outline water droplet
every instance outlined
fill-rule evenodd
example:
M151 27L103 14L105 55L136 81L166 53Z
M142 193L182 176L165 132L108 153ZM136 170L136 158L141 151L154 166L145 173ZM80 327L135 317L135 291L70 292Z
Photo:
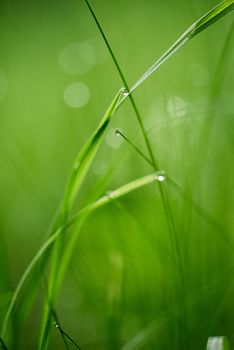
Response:
M165 171L161 170L159 171L157 171L156 175L156 179L160 182L162 182L166 180L166 175Z
M106 195L109 199L113 198L113 196L112 191L108 191L107 190Z
M121 137L116 137L116 130L121 130L121 128L115 129L117 128L111 128L107 133L105 138L107 145L114 149L118 149L121 145L123 142L123 138Z
M128 96L129 94L129 90L125 88L123 88L122 91L122 95L124 96Z
M121 134L119 130L116 130L115 133L116 136L120 136Z

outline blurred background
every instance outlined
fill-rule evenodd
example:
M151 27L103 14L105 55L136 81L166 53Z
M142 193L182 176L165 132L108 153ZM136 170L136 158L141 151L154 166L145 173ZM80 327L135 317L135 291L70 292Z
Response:
M234 138L233 101L233 18L232 13L193 39L133 93L158 164L177 185L165 180L176 229L176 238L181 256L182 268L176 261L176 254L170 245L167 223L158 187L152 184L98 210L89 217L83 228L67 273L56 310L65 331L84 349L109 349L114 350L153 349L162 350L205 349L208 336L225 334L234 347L233 220L233 142ZM0 319L1 323L13 290L24 270L42 243L60 202L68 174L77 153L98 124L108 105L123 84L85 2L81 0L34 1L8 0L0 2L0 273ZM214 0L117 1L94 0L90 1L129 84L133 85L151 64L197 19L218 2ZM152 173L153 169L122 138L114 135L117 127L147 155L147 151L133 109L127 99L113 118L83 186L75 211L108 191L136 178ZM38 285L39 297L25 323L17 319L17 306L9 332L9 349L36 349L40 328L43 285ZM64 349L64 344L57 329L53 326L50 349Z

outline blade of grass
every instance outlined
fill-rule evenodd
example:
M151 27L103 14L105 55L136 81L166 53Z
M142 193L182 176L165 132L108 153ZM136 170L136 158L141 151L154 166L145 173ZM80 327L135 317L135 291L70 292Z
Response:
M187 202L190 207L201 217L218 233L222 233L219 237L223 240L224 240L227 245L227 247L233 251L234 247L231 241L227 239L226 235L225 234L225 229L204 209L196 202L193 199L186 191L184 191L182 187L178 185L176 181L167 175L166 177L167 179L180 194L185 202ZM152 163L138 147L127 137L121 132L118 130L116 130L116 134L122 137L140 156L142 158L151 166L154 167ZM159 175L160 177L160 173L159 171Z
M134 111L137 120L143 136L145 143L151 159L155 166L155 170L159 169L158 168L155 157L154 157L151 145L149 140L141 117L138 109L132 95L128 95L129 87L129 86L121 68L112 49L99 21L88 0L85 0L85 1L92 16L105 43L113 61L116 68L122 81L124 86L126 87L126 91L124 95L129 96L130 102Z
M156 174L150 174L152 175L145 176L132 181L129 183L122 186L115 190L111 191L107 194L103 196L93 203L84 208L70 220L66 224L65 226L61 227L54 232L46 241L34 256L22 276L16 288L12 297L11 302L5 315L3 326L1 330L1 337L4 337L7 328L8 322L14 306L25 283L30 274L33 270L35 266L45 253L53 244L60 235L64 233L82 217L82 215L89 213L107 204L112 201L116 200L127 194L151 183L157 180Z
M147 348L147 342L151 337L155 338L157 334L160 336L160 331L163 326L167 324L167 319L171 317L175 323L176 319L176 314L180 311L181 304L185 301L186 305L187 305L193 309L194 305L198 305L203 299L207 303L211 296L210 291L214 293L223 294L223 278L227 278L225 273L225 277L223 276L215 280L211 281L207 284L206 288L201 288L200 286L195 290L184 296L184 301L182 299L178 299L175 303L164 310L158 313L156 317L144 327L140 330L130 339L122 346L120 350L132 350L143 349ZM232 275L233 266L231 270L226 271L227 275L228 276Z
M79 153L77 157L67 182L58 217L55 223L54 231L61 226L65 226L71 208L78 192L90 167L98 149L105 131L115 110L117 104L125 89L121 89L114 98L107 110L98 127L94 133L85 144ZM48 291L50 300L52 304L52 306L56 295L57 275L63 250L63 238L61 235L56 242L56 246L54 248L50 272ZM49 336L51 316L47 301L44 306L41 334L39 344L39 349L45 350L47 347Z
M229 13L234 9L234 0L224 0L216 6L195 22L179 37L177 41L173 43L171 47L146 71L129 90L129 94L125 94L120 101L119 105L137 88L155 71L171 57L182 47L191 39L211 25L213 24Z
M124 85L127 89L126 93L123 95L118 104L117 107L119 107L122 101L127 97L129 97L132 106L142 133L149 155L155 171L159 170L159 167L157 163L148 137L141 117L138 109L131 93L128 92L129 88L128 84L121 68L108 41L106 36L88 0L85 0L86 3L100 32L103 39L112 58L117 70ZM160 181L158 185L164 209L165 215L167 219L168 226L171 245L176 253L178 259L180 259L179 255L180 255L178 247L178 242L177 242L175 226L166 189Z
M62 327L57 315L55 311L52 308L51 312L53 317L55 321L55 325L57 329L58 329L61 336L65 345L66 349L70 350L69 349L68 340L78 349L81 350L77 343L66 333Z
M8 350L8 349L4 342L2 338L0 336L0 348L4 350Z

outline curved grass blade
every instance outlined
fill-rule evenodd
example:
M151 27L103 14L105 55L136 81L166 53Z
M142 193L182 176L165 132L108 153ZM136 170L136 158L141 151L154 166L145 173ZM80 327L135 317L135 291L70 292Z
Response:
M124 84L127 88L127 90L118 103L117 107L119 107L121 103L128 95L138 122L149 154L151 163L152 163L155 171L159 170L159 166L154 155L151 144L146 132L142 119L140 115L134 99L132 95L129 91L128 85L124 75L110 45L104 32L90 4L88 0L85 1L92 15L97 26L106 45L115 65L120 77ZM179 257L178 244L176 241L176 233L174 219L171 210L167 192L166 188L159 182L159 189L164 209L165 215L167 219L171 244L175 246L177 256Z
M69 213L79 190L90 167L102 140L102 138L111 118L114 113L118 102L125 89L121 89L115 97L107 110L98 127L94 133L85 144L79 153L76 159L69 177L67 183L57 219L55 224L54 231L61 226L65 226L68 219ZM57 281L57 276L63 249L63 237L60 236L54 248L50 272L48 289L49 297L53 305L55 297L55 293ZM47 346L50 327L51 315L50 310L47 303L44 304L44 309L39 349L45 350Z
M62 205L69 208L71 207L78 191L81 186L84 179L94 158L102 140L102 137L109 123L111 118L115 112L116 106L125 89L122 88L117 94L107 110L99 125L93 135L89 139L83 147L76 159L69 178L67 183Z
M119 105L138 87L155 71L171 57L182 47L191 39L208 27L216 22L229 13L234 9L234 0L224 0L195 22L179 37L177 41L173 43L171 47L147 70L129 90L129 94L125 94L120 101Z
M209 337L206 350L230 350L229 344L227 338L223 336L218 336L220 337Z
M152 174L133 181L122 186L116 190L109 192L94 203L88 206L81 211L82 214L84 214L81 220L77 220L77 217L73 218L77 221L77 225L74 229L73 233L70 237L70 239L67 243L63 256L61 260L60 269L57 275L58 290L62 284L65 273L71 257L73 253L75 246L77 240L80 233L80 230L86 217L86 215L104 205L122 196L126 193L128 193L138 188L155 181L155 180L159 180L157 174Z
M3 326L1 332L1 336L2 338L5 334L10 316L24 284L27 279L35 266L48 249L51 247L58 237L79 220L80 217L84 214L88 214L97 209L107 204L111 201L116 200L124 196L129 193L149 184L157 180L156 174L152 174L132 181L122 186L115 190L111 191L83 209L77 214L63 227L61 227L55 232L51 235L38 251L37 253L33 258L23 274L15 290L9 306L4 319Z

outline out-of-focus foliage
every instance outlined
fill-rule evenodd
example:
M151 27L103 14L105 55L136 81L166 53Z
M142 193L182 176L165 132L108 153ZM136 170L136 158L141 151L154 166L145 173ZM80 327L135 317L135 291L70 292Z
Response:
M180 257L180 264L170 243L167 221L157 185L152 184L95 211L89 218L83 228L62 289L56 311L63 328L84 349L116 350L147 349L205 349L208 337L213 334L225 334L234 346L233 283L233 167L233 35L232 24L233 16L229 15L192 40L133 94L138 107L156 158L160 166L180 187L182 191L169 180L165 181L172 211ZM104 111L122 84L102 39L84 1L37 1L16 0L0 3L0 276L0 318L1 322L14 288L27 265L42 243L61 199L67 177L76 155L100 121ZM177 38L189 25L217 3L213 1L169 1L121 1L92 0L92 4L130 86ZM76 208L78 210L108 191L138 177L152 173L151 166L121 138L114 134L117 127L147 155L146 149L131 104L127 100L114 117L82 189ZM36 347L40 329L42 300L39 296L26 323L20 325L17 319L17 307L9 329L8 339L12 338L12 349L31 349ZM53 325L51 349L64 349L64 344L56 327ZM38 287L41 295L46 294L43 281Z

